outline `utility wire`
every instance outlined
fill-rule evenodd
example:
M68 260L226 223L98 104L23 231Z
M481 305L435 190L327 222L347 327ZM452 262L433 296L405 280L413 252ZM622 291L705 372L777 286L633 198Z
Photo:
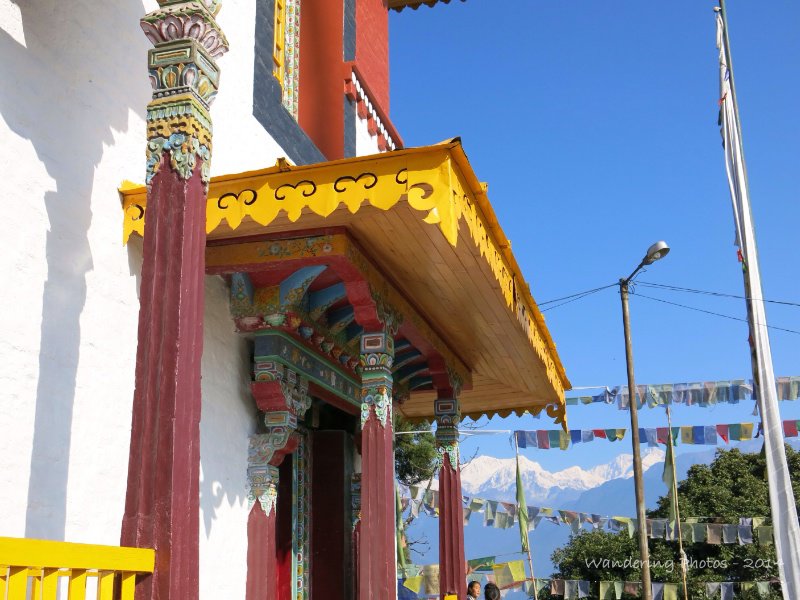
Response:
M639 293L635 293L636 296L671 305L711 315L747 323L748 319L723 314L677 303L645 295ZM793 330L770 325L766 325L768 328L786 332L800 335L800 331ZM757 325L762 326L763 324L758 323Z
M617 285L616 283L580 292L559 298L537 303L540 307L545 305L554 303L559 302L577 297L581 297L585 295L606 289L613 286Z
M616 286L618 284L610 284L605 286L604 286L569 296L539 304L540 307L546 304L550 304L561 301L560 303L541 309L542 313L579 300L603 290Z
M703 290L656 283L652 282L640 281L636 284L649 287L664 289L672 291L676 291L714 296L750 300L759 300L739 295ZM777 304L789 306L800 307L800 303L787 301L761 299L760 301L767 303Z

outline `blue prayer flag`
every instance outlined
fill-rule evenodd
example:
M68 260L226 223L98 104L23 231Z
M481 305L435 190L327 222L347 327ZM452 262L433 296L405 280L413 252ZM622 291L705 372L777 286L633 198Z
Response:
M516 442L519 448L527 448L527 438L524 431L519 431L515 431Z
M705 443L705 435L704 426L695 426L692 428L693 436L693 443L701 445Z

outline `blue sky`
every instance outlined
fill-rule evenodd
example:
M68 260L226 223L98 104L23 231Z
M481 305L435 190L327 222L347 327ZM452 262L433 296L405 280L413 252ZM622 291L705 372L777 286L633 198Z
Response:
M742 279L733 244L733 222L717 119L718 69L713 1L684 0L660 3L633 0L560 2L537 0L455 0L450 4L391 14L391 115L407 146L425 145L460 135L476 174L489 184L489 196L538 302L612 283L631 272L652 242L665 238L673 250L640 278L645 281L742 295ZM800 302L798 227L800 220L800 119L796 109L800 88L796 73L800 58L800 2L781 0L768 3L730 0L727 8L765 298ZM631 307L637 383L663 383L750 377L746 324L633 297ZM544 314L573 386L623 384L626 376L618 291L612 288ZM566 451L528 451L528 455L552 471L576 464L589 467L630 448L627 440L622 444L599 441ZM711 408L679 407L673 413L674 426L752 421L752 403ZM640 293L737 317L745 317L744 301L640 288ZM800 335L775 331L771 335L776 375L800 375ZM608 406L570 407L570 427L626 427L629 414ZM513 455L506 436L483 436L464 443L464 454ZM769 305L769 324L800 331L800 308ZM488 429L548 428L547 419L493 419ZM641 426L664 426L664 410L641 410ZM800 407L782 403L783 418L800 418Z

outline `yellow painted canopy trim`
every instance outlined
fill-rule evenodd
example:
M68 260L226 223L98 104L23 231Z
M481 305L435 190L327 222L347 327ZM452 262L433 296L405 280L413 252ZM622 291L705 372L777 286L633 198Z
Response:
M564 391L571 387L543 318L533 298L487 197L485 187L478 181L463 150L459 138L437 145L297 167L281 159L273 168L212 178L209 188L207 204L207 232L211 233L224 222L235 231L246 218L266 227L282 213L292 222L298 222L306 212L326 218L342 205L354 215L366 204L386 212L403 201L415 209L425 223L437 226L450 244L455 247L462 222L497 279L508 307L516 316L536 353L546 366L548 378L564 406ZM147 194L143 186L135 187L125 184L120 189L124 213L123 236L125 242L132 233L144 234Z

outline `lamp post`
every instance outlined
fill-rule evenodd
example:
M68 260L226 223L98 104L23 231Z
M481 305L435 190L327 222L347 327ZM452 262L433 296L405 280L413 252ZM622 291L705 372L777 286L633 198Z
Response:
M650 572L648 541L646 523L643 478L638 421L638 413L631 341L629 306L629 284L642 268L664 257L670 250L669 246L663 241L659 241L649 247L647 253L635 270L626 278L619 281L623 317L628 385L629 406L631 421L631 427L633 451L633 469L638 526L642 585L642 600L652 600L652 592Z

